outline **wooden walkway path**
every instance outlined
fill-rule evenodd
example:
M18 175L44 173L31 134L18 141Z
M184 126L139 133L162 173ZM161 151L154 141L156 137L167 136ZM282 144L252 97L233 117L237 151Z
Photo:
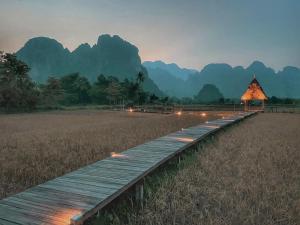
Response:
M52 224L56 225L71 224L82 224L82 222L102 208L159 166L179 153L196 143L203 138L223 127L238 121L254 113L242 113L226 118L212 121L193 127L179 131L143 144L125 151L72 172L65 175L36 186L10 197L0 200L0 225L25 224Z

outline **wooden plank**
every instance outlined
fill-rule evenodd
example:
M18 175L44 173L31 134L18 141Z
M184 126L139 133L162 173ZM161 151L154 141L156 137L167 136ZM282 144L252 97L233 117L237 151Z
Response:
M153 149L153 151L150 150L146 148L139 148L141 149L128 150L127 149L126 154L129 158L133 156L134 153L140 153L140 155L142 155L150 157L156 161L161 158L164 154L168 154L168 150L172 151L169 149L168 149L164 151L162 149L164 148L158 149ZM175 148L173 149L177 149L179 148Z
M59 198L54 197L56 196L48 195L43 196L45 197L36 194L34 193L24 192L21 194L13 197L15 197L24 200L29 200L36 204L48 206L53 207L61 207L71 209L77 209L75 210L82 209L86 209L92 207L97 201L102 199L100 199L94 198L94 202L92 204L91 202L86 200L87 199L82 199L81 201L77 201L71 198L67 199Z
M86 173L91 174L96 174L94 175L103 174L113 174L121 176L131 175L136 176L138 173L139 175L141 171L131 170L127 170L120 168L115 167L109 168L107 168L101 167L99 164L92 169L88 171L86 171ZM98 172L101 171L102 173Z
M63 182L67 181L68 182L81 183L85 183L87 184L96 186L104 188L113 189L117 189L123 186L123 185L120 184L118 185L105 182L96 180L97 179L85 179L82 177L62 177L62 178L58 180Z
M149 165L153 164L154 161L143 161L135 159L132 159L128 157L126 158L109 158L101 161L103 162L117 164L126 165L130 165L137 166L143 168L148 168Z
M106 165L119 166L130 166L132 167L141 169L146 170L152 165L153 165L153 162L139 161L134 160L136 161L130 160L131 161L125 160L119 160L121 161L115 160L106 160L108 161L104 161L102 165Z
M111 162L112 163L102 163L102 160L101 163L97 164L97 168L101 168L116 169L126 170L127 171L142 172L148 168L150 167L146 167L142 166L140 167L136 165L135 166L131 165L127 165L115 163Z
M24 202L17 201L11 200L2 200L0 204L16 208L19 211L24 212L29 215L34 216L39 216L41 219L41 221L56 222L54 223L60 224L64 224L67 222L69 222L69 220L66 221L66 218L62 216L61 215L59 210L54 211L49 209L50 208L42 207L38 207L30 203L29 204Z
M125 185L132 179L124 176L126 175L122 175L115 173L103 173L99 174L95 173L77 173L80 175L86 175L93 176L101 178L110 178L120 182L121 184L121 182Z
M27 198L10 197L7 201L12 203L15 204L19 204L23 206L27 209L30 208L36 210L40 212L47 213L51 215L56 214L58 214L63 211L70 211L74 210L74 208L64 207L60 205L56 205L54 206L47 204L41 204L36 202L29 198L25 199ZM75 210L79 211L83 211L86 209L77 208ZM62 218L64 218L59 215L56 216Z
M109 195L105 194L104 194L96 190L95 191L85 190L80 189L75 187L66 187L66 185L59 185L59 186L54 184L48 183L47 184L43 184L43 188L44 187L55 190L68 192L76 194L79 194L84 196L97 198L100 199L104 199Z
M71 189L78 188L84 190L84 191L98 192L102 194L109 195L119 188L113 188L115 189L100 186L95 184L97 184L98 183L91 184L81 181L82 182L77 182L73 180L71 181L66 179L62 179L60 180L53 181L47 185L50 186L48 185L54 186L65 187L71 190Z
M0 225L22 225L20 223L12 222L5 220L4 220L0 218Z
M11 222L15 222L23 224L31 224L35 225L44 224L50 224L54 221L50 221L49 219L40 217L37 213L37 215L33 215L29 214L26 210L18 209L18 208L5 205L1 204L1 201L0 204L0 218ZM58 222L58 225L62 224L59 222Z
M109 177L110 178L102 177L101 177L97 175L85 174L81 174L77 173L77 174L68 175L67 178L73 178L73 177L84 180L84 179L97 181L102 182L109 185L111 184L114 185L122 185L122 186L126 184L128 182L126 181L122 181L122 180Z

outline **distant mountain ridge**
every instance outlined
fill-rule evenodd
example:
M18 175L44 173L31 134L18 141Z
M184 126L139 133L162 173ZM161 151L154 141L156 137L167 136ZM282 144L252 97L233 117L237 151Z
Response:
M194 97L205 84L214 84L226 98L239 98L246 89L254 74L262 86L269 97L274 96L285 98L300 98L300 69L292 66L287 66L280 71L276 72L259 61L254 61L251 65L246 68L241 66L233 67L225 63L209 64L204 67L201 71L191 69L181 68L174 63L168 64L161 61L149 62L141 63L138 48L116 35L112 36L107 34L99 36L97 43L92 46L86 43L78 46L75 50L71 52L60 43L54 39L43 37L32 38L16 53L18 58L28 64L31 69L30 72L32 79L38 82L45 82L49 76L61 76L72 73L77 72L85 76L91 81L95 81L98 75L103 74L106 76L114 76L122 80L126 78L131 80L135 78L136 74L141 71L145 73L144 89L159 96L166 94L177 97Z
M295 67L289 66L283 68L283 70L276 72L273 69L266 66L261 61L255 61L246 68L241 66L233 67L227 64L223 63L207 64L201 71L193 72L188 75L186 80L178 80L177 75L172 74L169 70L165 70L164 67L159 67L155 69L148 67L149 63L144 64L148 70L150 78L156 83L161 90L168 94L178 97L192 97L197 94L202 87L206 84L212 84L216 86L226 98L240 98L243 93L252 79L254 74L262 86L269 97L274 96L285 98L300 98L300 69Z
M177 65L178 64L172 63L168 64L163 62L159 60L160 61L147 61L143 62L143 65L148 69L161 69L166 71L178 78L180 79L187 80L189 75L192 73L198 72L197 70L193 69L182 68Z
M114 76L121 80L127 78L131 80L135 78L136 74L141 71L145 74L146 78L143 85L145 90L154 93L159 96L163 96L164 95L153 81L148 77L147 70L142 66L138 48L135 46L116 35L112 36L107 34L99 36L97 43L93 47L86 43L80 45L75 50L71 52L60 43L54 39L46 37L38 37L30 39L16 54L18 58L28 64L31 69L30 72L32 79L38 82L45 82L49 76L61 76L72 73L77 72L85 76L91 81L95 81L98 75L103 74L106 76Z

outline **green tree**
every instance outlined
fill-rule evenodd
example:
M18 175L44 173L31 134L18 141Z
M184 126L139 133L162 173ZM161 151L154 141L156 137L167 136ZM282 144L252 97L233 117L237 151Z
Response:
M60 80L53 77L49 77L47 80L46 84L41 86L41 90L42 104L48 107L54 107L58 105L59 101L61 101L63 98L63 91Z
M145 79L145 76L143 72L139 72L136 77L136 89L135 93L138 105L139 104L144 104L146 101L148 97L148 94L143 90L142 85Z
M163 97L163 99L162 97L160 101L164 104L167 104L169 100L169 97Z
M107 92L107 88L109 84L109 82L103 74L100 74L97 78L96 82L92 85L90 92L90 96L91 96L93 102L99 104L106 104L108 103Z
M109 101L109 104L116 104L119 99L120 101L121 97L121 86L118 79L114 77L110 76L108 79L109 83L107 89L106 87L107 97Z
M149 96L147 92L143 91L143 89L140 89L138 93L138 103L141 105L145 104L147 102L148 96Z
M16 55L7 53L8 54L0 53L0 107L4 108L6 111L15 110L31 110L35 108L37 104L39 96L39 93L35 85L32 81L28 74L30 68L23 62L17 59Z
M139 85L140 85L144 82L145 78L145 76L143 72L139 72L136 77L136 80Z
M195 100L200 103L218 103L224 99L223 95L221 93L217 87L215 85L211 84L205 84L203 87L195 97Z
M83 77L78 74L80 73L74 73L62 77L60 80L61 86L64 91L64 100L63 102L68 105L75 104L85 104L90 103L90 97L89 93L91 88L91 86L89 82L86 77Z
M155 94L151 94L149 98L150 103L155 103L159 100L159 96L158 98Z

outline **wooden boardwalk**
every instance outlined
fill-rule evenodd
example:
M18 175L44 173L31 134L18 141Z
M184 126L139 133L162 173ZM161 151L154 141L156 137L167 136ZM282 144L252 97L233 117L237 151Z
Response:
M82 222L102 208L159 166L176 155L199 141L208 135L228 125L236 122L254 113L240 113L233 116L204 123L197 126L182 130L154 140L122 152L118 154L114 154L110 157L87 166L42 184L34 187L10 197L0 200L0 225L25 224L51 224L55 225L72 224L82 224Z

